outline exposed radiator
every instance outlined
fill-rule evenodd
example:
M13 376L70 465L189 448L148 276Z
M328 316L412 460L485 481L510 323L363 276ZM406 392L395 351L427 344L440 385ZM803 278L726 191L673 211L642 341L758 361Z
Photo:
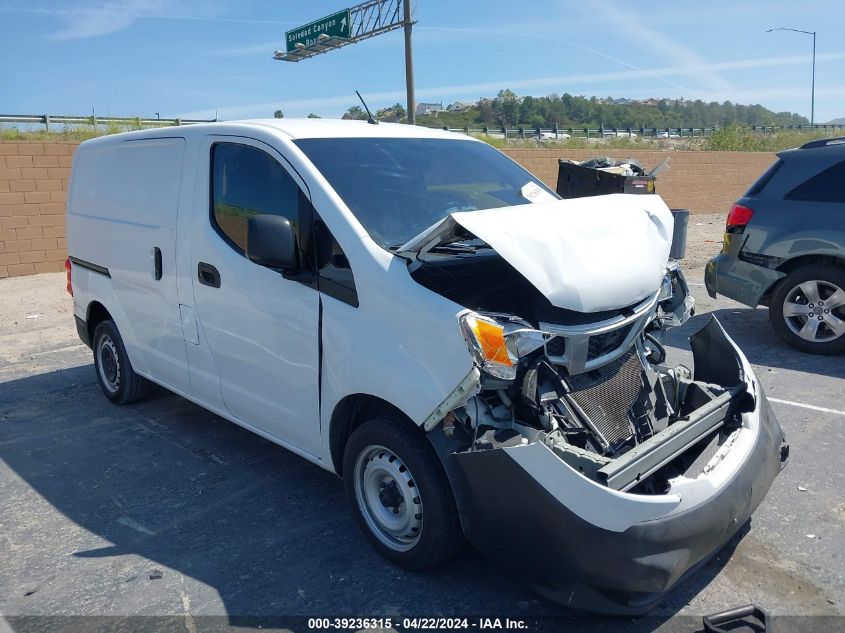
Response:
M630 412L643 386L643 366L636 353L636 349L633 345L629 351L614 361L594 370L568 377L568 381L572 390L571 395L573 399L590 419L607 446L613 446L634 436L634 431L630 418Z

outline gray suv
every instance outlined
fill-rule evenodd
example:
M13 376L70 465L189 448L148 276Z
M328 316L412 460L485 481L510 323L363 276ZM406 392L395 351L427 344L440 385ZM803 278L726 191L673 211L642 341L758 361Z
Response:
M721 294L751 307L762 305L769 306L770 320L776 332L789 344L803 351L824 354L835 354L845 351L845 138L814 140L798 148L780 152L777 160L732 207L728 216L722 252L708 262L705 274L705 284L711 298Z

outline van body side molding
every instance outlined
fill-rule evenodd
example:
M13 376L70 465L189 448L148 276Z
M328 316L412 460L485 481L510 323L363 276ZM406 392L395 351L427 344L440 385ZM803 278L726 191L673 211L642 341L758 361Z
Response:
M112 276L107 268L94 263L71 256L69 258L72 264L79 266L104 275L108 277Z

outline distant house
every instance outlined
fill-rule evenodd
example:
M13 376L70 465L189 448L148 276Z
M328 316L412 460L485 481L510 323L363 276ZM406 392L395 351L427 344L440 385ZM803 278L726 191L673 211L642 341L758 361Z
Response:
M426 115L444 111L445 109L442 103L419 103L416 105L415 112L418 115Z
M615 98L617 99L613 99L613 104L620 105L628 105L633 103L635 102L631 99L627 98Z
M643 99L638 101L637 103L644 105L652 106L656 106L659 104L660 100L655 98L646 98L648 99Z
M461 101L457 101L447 106L446 110L449 112L464 112L475 106L475 103L471 102Z

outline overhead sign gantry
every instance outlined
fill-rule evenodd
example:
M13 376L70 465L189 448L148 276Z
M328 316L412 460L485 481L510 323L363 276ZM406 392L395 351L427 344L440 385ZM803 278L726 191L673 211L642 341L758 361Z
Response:
M415 121L414 83L411 38L413 22L411 16L411 0L372 0L340 11L285 32L285 50L276 50L273 58L281 61L296 62L403 27L405 31L405 55L408 123L413 125Z
M350 9L345 9L326 17L312 22L285 33L286 53L295 58L284 61L298 61L302 58L318 52L325 52L321 49L336 47L349 42L350 37ZM277 51L276 56L278 60L279 51ZM324 43L332 41L331 45Z

